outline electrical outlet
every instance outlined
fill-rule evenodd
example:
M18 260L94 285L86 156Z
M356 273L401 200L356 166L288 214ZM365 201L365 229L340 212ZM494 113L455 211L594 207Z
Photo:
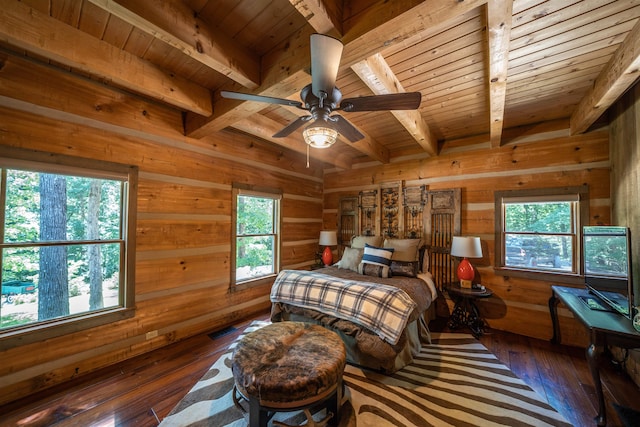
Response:
M158 336L158 330L154 330L146 333L146 339L148 340L154 338Z

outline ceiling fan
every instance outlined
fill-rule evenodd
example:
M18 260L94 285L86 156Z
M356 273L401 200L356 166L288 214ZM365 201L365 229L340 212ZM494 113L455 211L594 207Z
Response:
M302 102L279 98L226 91L221 91L221 96L225 98L285 105L308 111L309 114L300 117L272 136L275 138L286 137L305 123L313 121L303 133L306 143L313 147L324 148L334 143L339 132L352 143L365 137L355 126L338 114L331 115L333 111L353 112L391 110L415 110L420 106L421 92L408 92L358 97L342 99L342 94L335 84L342 54L343 46L339 40L322 34L313 34L310 39L312 83L304 87L299 94Z

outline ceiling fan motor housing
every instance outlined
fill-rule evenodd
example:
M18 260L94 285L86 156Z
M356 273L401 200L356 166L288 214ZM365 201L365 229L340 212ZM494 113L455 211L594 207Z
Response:
M330 97L328 93L323 100L314 94L313 95L311 83L302 89L300 94L301 100L305 103L305 107L310 110L315 106L328 107L330 111L338 106L342 98L342 94L338 88L334 87Z

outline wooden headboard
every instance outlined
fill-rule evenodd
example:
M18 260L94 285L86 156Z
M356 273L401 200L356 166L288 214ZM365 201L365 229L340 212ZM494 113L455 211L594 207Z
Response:
M459 188L449 189L429 190L427 186L405 186L404 182L383 183L376 188L364 190L355 195L340 198L338 217L338 250L340 254L349 245L353 235L380 235L386 238L410 238L421 239L429 251L430 271L437 285L441 289L445 284L455 281L455 263L449 253L452 237L461 233L461 192Z
M460 188L439 190L429 192L428 212L425 216L425 229L428 233L425 241L428 245L430 265L429 270L433 276L436 284L440 290L447 284L456 280L454 259L450 254L450 249L452 237L461 233L461 193Z

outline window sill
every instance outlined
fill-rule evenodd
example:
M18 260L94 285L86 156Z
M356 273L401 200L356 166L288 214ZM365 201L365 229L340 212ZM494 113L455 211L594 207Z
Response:
M77 316L28 326L14 329L9 329L0 333L0 351L4 351L16 347L53 338L71 334L92 328L134 317L135 313L135 309L129 308L118 307L95 312L88 314L82 314Z
M267 285L271 286L278 274L270 274L272 275L265 276L258 278L237 283L230 286L230 292L240 291L245 289L252 288L258 286Z
M584 277L576 274L558 273L546 271L541 271L517 269L505 267L495 267L494 272L496 275L506 277L514 277L558 283L571 284L584 284Z

